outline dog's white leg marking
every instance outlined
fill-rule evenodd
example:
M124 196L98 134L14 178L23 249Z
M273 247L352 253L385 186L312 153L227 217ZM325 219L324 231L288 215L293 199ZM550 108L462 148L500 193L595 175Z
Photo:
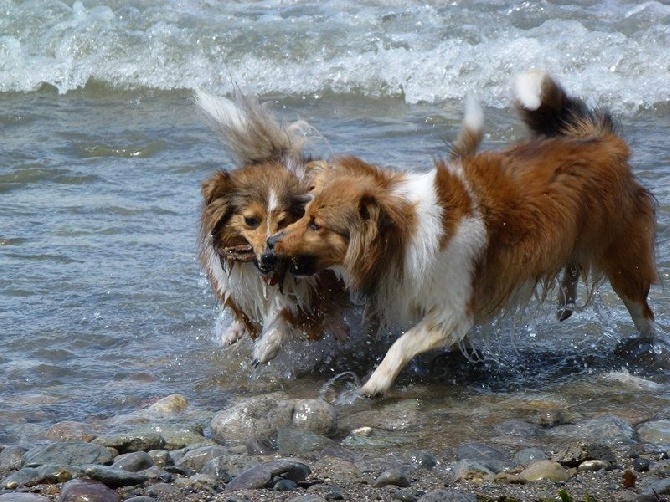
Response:
M253 364L265 363L275 358L284 343L291 333L291 326L281 317L281 313L284 307L281 295L277 295L271 300L273 304L266 317L261 335L255 342L253 350Z
M652 340L654 337L654 327L653 322L644 315L643 306L639 303L622 298L625 305L631 316L636 328L639 332L643 339L648 339Z
M222 342L226 345L232 345L244 336L246 332L246 328L243 322L237 320L233 320L233 321L225 332L222 337Z
M473 326L473 319L465 317L446 326L442 323L436 323L433 317L429 315L395 341L380 364L360 391L369 397L382 394L390 387L399 373L416 355L435 349L452 345L461 341Z

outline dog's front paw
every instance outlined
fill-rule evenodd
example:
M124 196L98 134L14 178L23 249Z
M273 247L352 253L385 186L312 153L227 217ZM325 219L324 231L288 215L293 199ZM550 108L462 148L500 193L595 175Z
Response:
M271 328L262 334L260 338L255 342L253 350L253 365L255 366L266 363L276 357L286 338L286 332L280 328Z
M379 397L383 396L390 387L392 382L382 377L375 372L371 377L360 390L361 394L365 396L370 398Z
M243 337L246 333L246 329L244 323L235 319L222 336L222 343L226 345L231 345L235 343Z

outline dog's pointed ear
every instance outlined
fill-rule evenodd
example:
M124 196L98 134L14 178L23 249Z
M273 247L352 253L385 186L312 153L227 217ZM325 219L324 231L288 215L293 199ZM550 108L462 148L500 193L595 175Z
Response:
M232 182L231 175L225 171L219 171L204 181L201 188L202 194L206 204L210 204L216 199L227 195L232 190Z

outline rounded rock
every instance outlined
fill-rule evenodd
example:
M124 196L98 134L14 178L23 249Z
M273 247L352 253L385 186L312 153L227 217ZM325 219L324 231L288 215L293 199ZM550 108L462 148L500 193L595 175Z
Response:
M50 502L51 499L45 497L30 493L14 492L16 493L9 493L0 495L0 502Z
M520 478L530 482L544 480L548 480L556 482L567 481L570 477L567 471L557 462L549 460L541 460L532 463L523 470L520 474Z
M63 485L59 498L56 500L59 502L78 502L84 500L91 502L119 502L120 499L116 492L99 482L87 480L81 480L77 479L68 482Z

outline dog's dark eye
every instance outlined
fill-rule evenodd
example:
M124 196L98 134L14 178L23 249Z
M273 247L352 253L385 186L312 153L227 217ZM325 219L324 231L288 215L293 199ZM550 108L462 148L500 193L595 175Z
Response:
M313 218L309 221L309 222L308 226L310 230L312 230L316 231L320 230L321 226L318 225Z
M251 228L255 228L259 226L260 222L258 218L254 217L245 216L244 219L246 225Z
M288 221L287 218L280 218L277 223L278 228L281 229L287 226L288 225Z

